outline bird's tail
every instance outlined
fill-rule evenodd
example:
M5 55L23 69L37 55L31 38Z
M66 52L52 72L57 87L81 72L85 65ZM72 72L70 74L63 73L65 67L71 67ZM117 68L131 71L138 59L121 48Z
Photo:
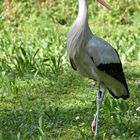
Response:
M117 96L110 90L108 89L110 93L114 98L119 99L119 98L128 99L129 97L129 90L126 95L123 95L117 94ZM119 97L119 95L120 95L120 96Z

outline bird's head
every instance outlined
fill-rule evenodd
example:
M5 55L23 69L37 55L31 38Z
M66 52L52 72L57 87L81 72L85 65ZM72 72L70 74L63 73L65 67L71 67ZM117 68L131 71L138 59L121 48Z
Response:
M109 9L109 5L104 1L106 0L98 0L98 2L104 6L108 9Z

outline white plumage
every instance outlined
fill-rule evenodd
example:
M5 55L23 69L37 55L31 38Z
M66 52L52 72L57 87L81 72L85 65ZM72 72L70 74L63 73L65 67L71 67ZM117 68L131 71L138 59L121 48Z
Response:
M71 28L68 34L67 44L68 46L67 50L70 61L72 66L74 70L76 70L81 74L92 79L96 80L99 88L97 95L98 100L97 109L96 115L94 121L93 119L92 127L96 127L95 131L96 130L95 134L97 134L97 130L98 118L99 108L106 90L107 88L111 94L116 98L120 98L120 97L125 99L129 97L129 93L126 81L125 82L125 77L122 69L122 65L118 54L116 50L108 43L104 40L95 35L93 35L89 27L88 22L88 6L87 1L89 0L79 0L79 10L77 18ZM101 3L108 8L106 3L102 0L97 0Z

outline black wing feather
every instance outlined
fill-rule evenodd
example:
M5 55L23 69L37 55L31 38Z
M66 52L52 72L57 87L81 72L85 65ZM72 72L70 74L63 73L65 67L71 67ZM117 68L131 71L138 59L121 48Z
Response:
M72 68L76 71L77 70L76 66L72 59L70 57L70 61Z
M123 84L126 89L128 93L128 95L126 96L120 96L125 99L128 98L129 98L129 92L128 87L126 82L124 72L123 74L122 64L120 63L110 63L108 64L101 64L97 66L98 69L105 72L110 75L117 80ZM119 97L117 97L110 91L109 91L112 95L113 97L117 98Z

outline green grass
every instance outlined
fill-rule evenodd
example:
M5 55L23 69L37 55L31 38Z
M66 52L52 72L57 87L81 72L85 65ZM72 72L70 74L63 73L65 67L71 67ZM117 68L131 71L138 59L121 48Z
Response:
M56 139L64 140L79 139L94 139L94 135L91 131L91 124L96 107L96 97L97 88L93 86L89 80L83 78L76 74L71 70L57 76L53 75L50 79L43 77L31 75L25 75L22 77L17 76L13 78L10 76L5 75L1 75L1 101L0 105L1 111L0 115L1 133L1 139L17 139L17 135L23 139L39 139L39 137L53 140ZM139 122L140 112L135 110L139 107L140 97L139 93L140 81L140 73L139 75L140 67L140 63L136 61L133 65L129 63L125 65L125 70L130 90L130 99L125 101L123 100L117 100L113 98L107 93L106 98L103 104L102 108L100 112L99 135L99 139L134 139L138 140L140 135L139 130L140 126ZM10 81L11 77L13 79Z
M10 10L5 12L1 3L0 26L0 140L27 140L89 140L100 139L107 140L140 140L140 112L138 109L140 106L140 96L139 92L140 82L140 41L139 6L140 4L138 0L133 1L117 2L110 2L112 5L112 10L106 11L96 3L92 1L89 1L89 23L92 30L100 36L104 38L114 46L120 54L129 88L130 92L130 98L127 100L116 100L107 92L103 105L100 111L99 134L97 139L91 131L91 124L96 108L96 97L97 87L92 85L92 81L79 75L74 71L72 69L69 63L66 52L66 37L68 29L75 18L77 9L76 5L77 1L75 0L69 2L56 0L53 7L49 8L43 7L39 9L35 8L33 1L31 0L28 2L13 2Z

